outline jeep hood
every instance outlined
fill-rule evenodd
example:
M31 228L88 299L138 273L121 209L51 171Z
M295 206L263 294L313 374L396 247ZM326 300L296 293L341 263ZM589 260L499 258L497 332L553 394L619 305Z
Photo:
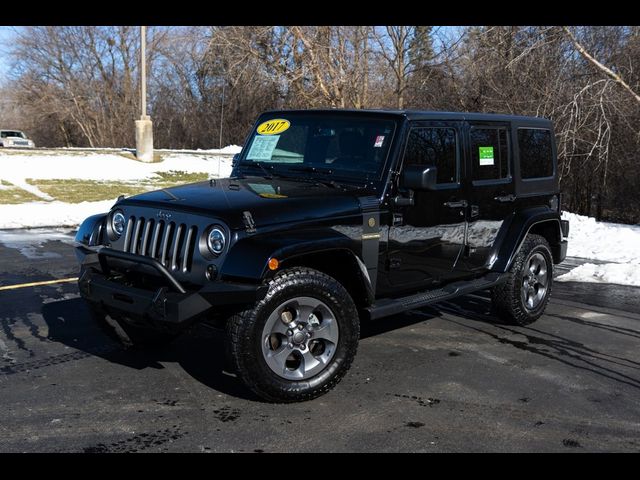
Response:
M339 217L360 214L360 209L358 197L374 195L372 190L351 188L344 189L318 183L293 179L253 177L245 177L236 179L218 179L173 187L141 194L121 200L117 205L155 207L159 210L174 211L182 211L206 215L223 220L232 229L246 228L243 222L243 212L249 211L257 227L282 223Z

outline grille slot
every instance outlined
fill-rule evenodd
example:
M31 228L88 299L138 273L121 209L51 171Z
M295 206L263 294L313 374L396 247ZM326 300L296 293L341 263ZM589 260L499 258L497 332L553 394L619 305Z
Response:
M189 226L183 223L169 222L164 221L132 216L128 219L124 241L123 250L130 253L153 258L159 261L162 265L171 270L185 273L190 272L197 239L197 229L195 225Z

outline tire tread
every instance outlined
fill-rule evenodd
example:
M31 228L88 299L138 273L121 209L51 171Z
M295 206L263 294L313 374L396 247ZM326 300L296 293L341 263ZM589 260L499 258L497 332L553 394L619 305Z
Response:
M294 267L280 272L270 281L267 295L252 308L234 314L227 320L227 355L235 371L248 388L264 400L276 403L286 403L310 400L331 391L340 381L350 368L357 349L357 339L359 339L359 320L354 321L355 348L351 349L329 380L318 387L309 388L307 381L291 382L289 386L283 387L282 383L276 385L265 379L258 379L250 366L256 353L245 347L251 343L251 333L260 313L274 296L285 289L298 286L302 284L329 292L341 303L345 317L358 319L356 306L344 287L333 278L317 270L305 267Z

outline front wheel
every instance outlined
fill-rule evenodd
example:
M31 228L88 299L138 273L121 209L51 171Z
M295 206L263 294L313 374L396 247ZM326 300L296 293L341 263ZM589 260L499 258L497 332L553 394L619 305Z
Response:
M499 316L508 323L522 326L530 324L537 320L544 312L550 296L553 280L553 263L550 248L546 239L540 235L530 234L524 240L510 268L507 281L493 288L492 293L492 302Z
M319 271L303 267L296 267L280 272L271 280L268 293L253 309L240 312L229 319L227 325L227 342L230 361L240 378L252 391L265 400L275 402L294 402L312 399L329 391L340 381L350 367L356 353L359 337L359 318L354 302L344 287L333 278Z

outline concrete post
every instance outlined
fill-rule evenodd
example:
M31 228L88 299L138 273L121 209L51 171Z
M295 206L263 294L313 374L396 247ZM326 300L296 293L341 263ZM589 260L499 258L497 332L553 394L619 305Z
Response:
M152 122L149 116L144 116L146 117L135 121L136 131L136 156L138 160L145 162L153 162L153 139Z
M146 27L141 25L141 41L140 58L141 80L141 104L142 110L140 120L135 120L136 128L136 156L138 160L145 162L153 162L153 137L152 122L150 118L146 113Z

